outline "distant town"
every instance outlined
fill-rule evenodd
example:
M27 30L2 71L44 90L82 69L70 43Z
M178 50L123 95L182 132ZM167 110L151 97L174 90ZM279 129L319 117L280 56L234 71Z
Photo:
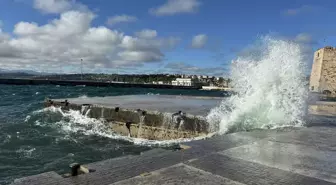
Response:
M219 77L204 75L197 75L175 74L34 74L22 72L16 72L14 73L1 73L0 77L5 78L25 78L41 80L79 80L88 81L118 83L146 84L168 85L177 86L196 86L201 87L206 90L226 90L230 88L231 79L227 78Z

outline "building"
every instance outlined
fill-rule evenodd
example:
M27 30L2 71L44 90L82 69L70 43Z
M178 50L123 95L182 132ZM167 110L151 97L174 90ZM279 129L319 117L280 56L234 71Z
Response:
M336 48L328 46L329 47L325 47L318 50L314 53L314 58L310 79L310 91L315 92L326 94L335 94L336 92Z
M153 81L152 84L160 84L161 85L165 83L162 81Z
M176 80L172 81L172 85L179 86L194 86L194 81L190 78L176 78Z

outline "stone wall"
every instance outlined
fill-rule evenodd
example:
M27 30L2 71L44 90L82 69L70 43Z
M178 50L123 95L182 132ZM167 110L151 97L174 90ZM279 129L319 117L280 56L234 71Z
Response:
M314 60L311 73L310 80L310 90L313 92L319 92L319 83L321 76L322 63L324 50L322 49L318 50L314 53Z
M81 111L82 114L92 118L99 119L109 126L112 130L119 134L127 136L150 139L157 140L163 140L183 138L190 138L208 134L209 125L203 117L199 116L184 114L182 112L173 114L143 110L131 110L120 107L109 107L109 108L101 106L85 104L81 105L64 102L59 102L50 100L46 100L45 106L59 106L66 110L76 110Z
M310 81L310 90L314 92L317 92L329 94L335 94L336 92L336 48L330 47L326 47L316 51L314 55L314 60Z
M323 64L321 77L322 75L320 87L321 92L328 90L331 93L336 93L336 48L326 48L324 49L325 51L323 57Z
M309 114L313 115L326 116L336 116L336 102L317 102L314 104L309 106L309 110L308 108Z

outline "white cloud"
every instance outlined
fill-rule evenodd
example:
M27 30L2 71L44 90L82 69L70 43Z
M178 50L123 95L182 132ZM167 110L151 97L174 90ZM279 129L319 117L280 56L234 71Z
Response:
M10 47L9 40L10 42L10 37L9 35L5 33L0 29L0 56L9 57L14 57L18 54L17 53L16 49L11 46ZM1 65L1 61L0 59L0 63Z
M75 0L34 0L34 8L41 11L42 13L51 14L58 14L71 10L77 10L86 11L88 10L86 6Z
M211 67L200 67L196 66L181 62L170 62L172 63L168 63L164 68L170 72L172 73L187 74L206 75L213 75L217 76L218 74L222 74L221 75L227 72L227 69L221 66Z
M204 34L201 34L194 36L192 40L191 47L194 48L203 48L206 44L208 40L208 36Z
M153 38L157 37L157 32L158 31L149 29L145 29L143 30L142 30L138 32L135 33L136 36L143 38Z
M196 12L201 4L198 0L168 0L166 3L158 7L150 9L149 12L154 15L159 16L169 15L173 15L181 13L192 13Z
M314 48L313 46L318 43L311 34L307 33L301 33L295 36L294 41L300 44L301 48L301 53L302 51L303 56L306 60L307 61L312 61L312 59L311 59L314 54Z
M117 54L123 59L127 61L140 61L138 60L149 62L153 62L162 60L163 56L163 54L159 52L153 51L124 51Z
M163 59L164 56L161 50L164 49L170 49L176 45L179 41L179 39L174 37L164 38L166 39L154 38L139 38L128 36L124 36L120 46L122 48L126 50L118 54L123 60L132 61L139 60L147 62L152 62L164 60Z
M90 25L96 16L92 12L68 11L61 14L59 18L55 19L44 25L39 25L33 22L20 22L15 25L13 32L13 37L0 31L0 64L2 68L15 69L33 69L46 67L50 70L58 71L60 65L71 68L71 66L78 66L80 59L83 59L85 66L91 70L105 68L136 66L140 66L148 62L161 62L164 58L163 50L173 48L180 40L174 37L160 38L152 34L151 37L137 37L126 35L123 33L103 26L93 27ZM152 30L153 33L157 31Z
M314 42L314 41L312 37L313 36L307 33L302 33L298 34L295 38L295 42L296 41L300 43L302 43L309 44Z
M115 15L117 16L110 17L107 19L106 24L110 26L120 23L133 22L137 21L137 18L135 16L125 15Z
M72 4L71 4L70 0L34 0L34 8L40 10L45 13L55 13L55 14L64 12L65 11L69 10L72 8Z
M167 48L169 49L175 46L179 41L179 39L174 37L165 38L165 39L154 38L150 39L146 38L138 38L129 36L125 36L122 41L121 46L123 48L134 51L135 50L156 50L159 48Z
M289 16L294 16L305 13L310 13L319 11L322 8L318 6L307 5L303 5L301 6L296 8L288 9L284 11L283 12L284 15Z

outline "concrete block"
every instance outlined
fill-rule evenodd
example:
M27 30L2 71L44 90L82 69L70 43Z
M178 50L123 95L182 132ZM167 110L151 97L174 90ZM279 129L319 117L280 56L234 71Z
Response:
M52 100L52 105L48 99L46 102L46 106L60 106L65 110L71 109L81 111L82 114L92 118L105 120L109 124L111 129L120 134L133 137L137 137L160 140L194 137L208 134L209 125L206 121L204 116L213 107L220 102L221 98L200 97L178 96L153 96L136 95L132 96L101 97L89 98L80 98L68 99L66 105L64 100L60 99L56 100ZM130 130L127 128L126 123L130 123Z

